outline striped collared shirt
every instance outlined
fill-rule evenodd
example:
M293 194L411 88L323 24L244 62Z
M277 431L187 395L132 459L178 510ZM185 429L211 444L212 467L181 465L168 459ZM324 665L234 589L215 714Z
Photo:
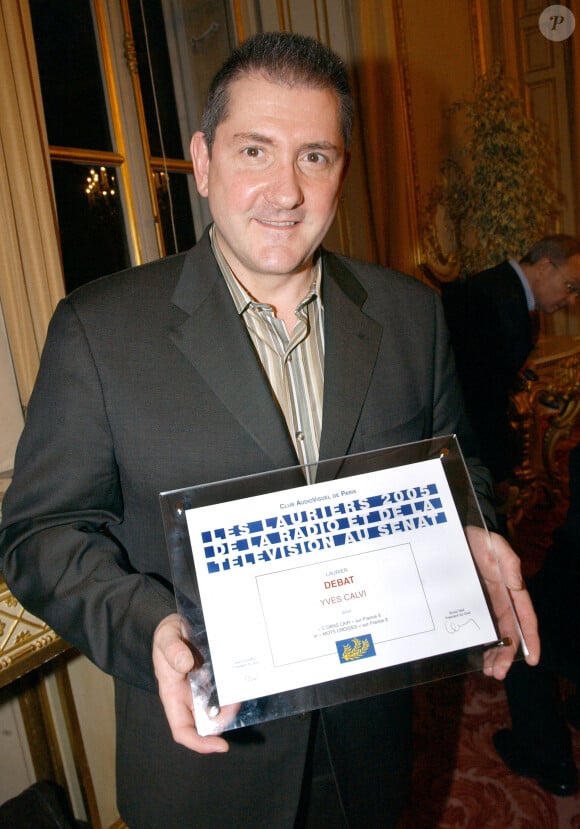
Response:
M220 250L213 225L210 236L213 251L239 314L244 321L255 350L270 383L273 395L283 414L300 463L307 466L305 472L307 481L311 484L315 480L321 430L324 378L324 311L320 294L321 282L321 264L320 257L314 266L312 288L295 310L297 321L290 337L283 321L277 318L271 306L254 300L236 278Z

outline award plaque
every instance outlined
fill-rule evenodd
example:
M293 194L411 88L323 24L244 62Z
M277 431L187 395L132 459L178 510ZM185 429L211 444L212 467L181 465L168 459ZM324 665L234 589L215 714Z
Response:
M488 585L508 596L457 440L450 436L324 461L316 464L316 483L307 485L303 467L295 467L162 493L160 499L178 609L197 664L190 676L197 730L201 735L221 732L481 668L486 649L503 646L501 636L508 636L525 650L517 620L500 634Z

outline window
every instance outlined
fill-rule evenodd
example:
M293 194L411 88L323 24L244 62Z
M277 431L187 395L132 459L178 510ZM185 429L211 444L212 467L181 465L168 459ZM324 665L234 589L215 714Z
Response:
M39 0L30 0L30 5L51 160L66 288L67 292L97 277L145 261L184 250L193 245L210 219L206 205L197 195L189 158L189 137L198 126L209 80L235 43L228 0Z

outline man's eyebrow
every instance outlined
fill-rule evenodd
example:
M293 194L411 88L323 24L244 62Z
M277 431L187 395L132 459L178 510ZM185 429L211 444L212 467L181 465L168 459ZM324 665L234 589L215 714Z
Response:
M275 139L265 134L254 132L241 132L234 134L234 140L241 143L248 142L271 145L275 144ZM324 141L315 141L311 142L307 142L301 146L300 150L330 150L338 153L343 152L341 148L332 142Z
M342 152L341 148L332 142L324 141L318 141L316 142L309 142L303 145L303 148L309 150L330 150L338 152Z
M242 132L234 134L234 138L236 141L243 142L249 141L259 143L273 144L274 143L273 139L266 135L260 133L250 132Z

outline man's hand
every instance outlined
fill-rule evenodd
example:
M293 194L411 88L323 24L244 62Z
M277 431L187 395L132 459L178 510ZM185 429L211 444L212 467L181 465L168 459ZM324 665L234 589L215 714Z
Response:
M538 633L536 616L522 577L520 560L504 537L495 533L488 533L483 529L475 527L467 527L466 532L477 567L483 580L492 605L501 636L504 641L510 640L511 644L493 648L487 651L484 656L484 673L500 680L504 679L512 663L520 643L519 626L527 649L526 662L531 665L537 665L540 655L540 643Z
M195 662L193 654L183 634L182 623L178 614L172 614L164 619L158 626L154 634L152 655L154 668L158 684L160 697L174 740L185 747L202 754L228 752L229 746L225 739L218 736L200 736L196 730L191 687L187 674L193 669ZM221 721L225 723L231 718L231 712L224 708L216 718L216 732Z

